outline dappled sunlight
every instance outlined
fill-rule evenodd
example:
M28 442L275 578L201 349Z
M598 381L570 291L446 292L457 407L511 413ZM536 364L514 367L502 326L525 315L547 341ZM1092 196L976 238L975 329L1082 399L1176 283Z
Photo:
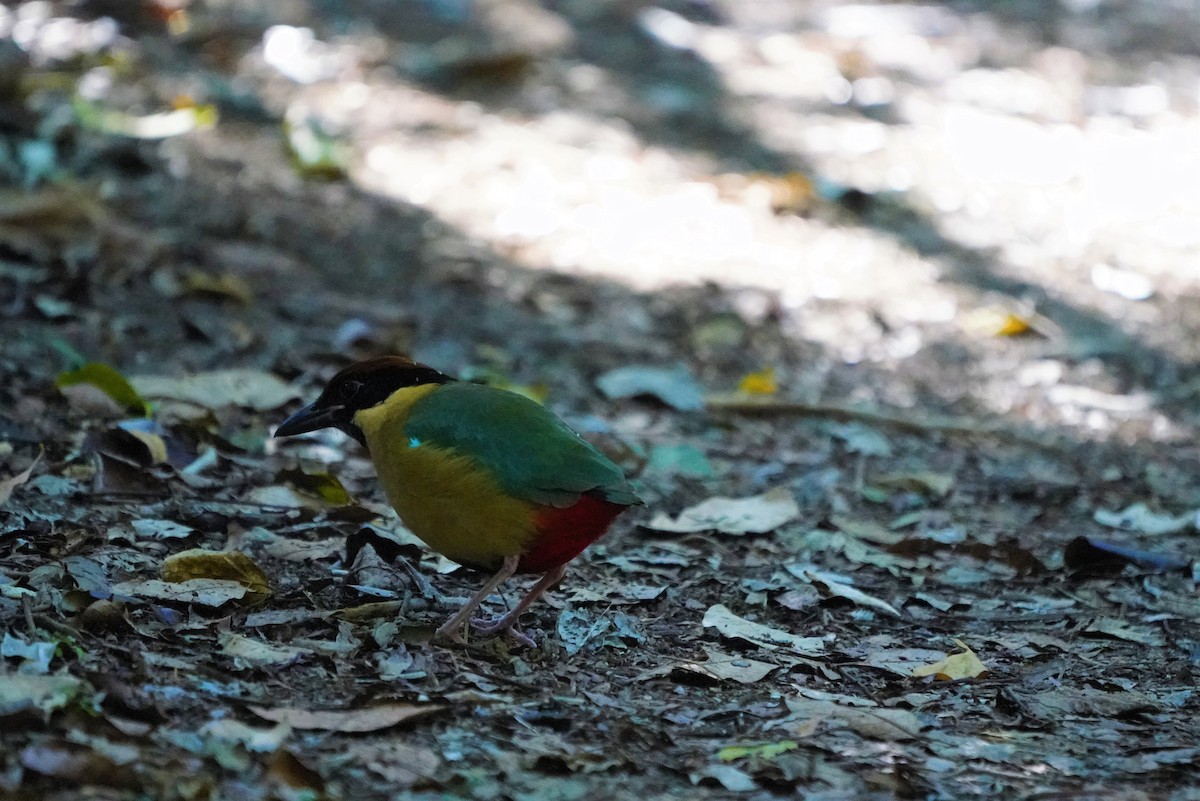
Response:
M786 319L789 333L819 345L843 364L903 365L950 338L975 344L1028 331L1045 342L1023 347L1046 364L1145 343L1145 366L1192 352L1191 345L1163 334L1174 311L1159 300L1194 281L1200 207L1200 130L1186 61L1136 67L1071 46L1025 40L995 17L941 6L845 4L814 11L766 1L727 9L724 22L690 17L664 7L631 8L622 19L638 46L622 56L587 51L582 26L565 31L562 17L531 9L529 40L493 14L438 19L439 38L392 44L400 75L377 70L380 41L361 32L324 43L302 30L270 28L251 60L293 83L286 94L287 119L307 119L352 141L354 155L345 168L355 185L419 208L519 267L611 281L634 290L658 292L707 283L762 292ZM976 403L1001 415L1045 405L1052 419L1105 434L1129 417L1118 395L1111 410L1093 398L1008 381L1015 353L971 367L988 386ZM1176 436L1176 429L1161 415L1149 423L1158 436ZM338 78L308 82L332 63Z
M833 226L796 217L778 218L770 209L770 194L743 175L706 176L673 153L645 148L617 127L605 128L562 114L522 123L485 115L469 136L423 147L416 137L393 134L400 141L375 146L367 153L359 180L366 187L423 206L525 266L616 278L642 290L705 280L780 290L790 304L811 297L856 297L862 290L863 269L882 257L905 260L896 247L880 236L870 244ZM588 140L583 146L561 142L563 138Z
M658 8L638 19L652 45L691 52L727 91L719 112L812 177L816 203L832 201L851 188L930 213L942 234L971 248L997 248L1004 258L996 269L1089 292L1112 285L1090 280L1097 265L1146 274L1147 280L1180 281L1177 261L1200 242L1191 220L1200 209L1200 155L1189 145L1200 131L1196 118L1148 102L1153 86L1094 86L1077 67L1080 56L1064 48L1032 49L1028 64L1001 70L972 67L1002 34L994 25L944 9L848 5L807 20L808 33L764 27L747 31L694 22ZM379 117L385 102L394 122L360 133L360 156L351 174L364 187L420 206L527 267L614 278L640 290L707 281L777 290L789 305L812 299L859 298L869 287L885 305L895 298L891 286L929 302L954 300L935 286L942 270L882 238L864 252L861 233L847 217L780 215L753 171L734 173L711 154L642 141L626 118L641 106L693 102L681 96L639 95L589 64L567 62L560 73L546 74L534 108L496 110L411 86L361 85L353 116ZM319 116L345 103L297 93L293 101Z

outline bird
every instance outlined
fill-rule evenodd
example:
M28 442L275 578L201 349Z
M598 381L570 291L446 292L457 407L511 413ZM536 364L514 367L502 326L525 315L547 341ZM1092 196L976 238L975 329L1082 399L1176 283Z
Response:
M404 356L381 356L352 363L333 375L315 401L286 418L275 430L274 437L286 437L331 427L342 431L367 449L385 494L406 527L431 548L457 563L492 574L479 590L435 632L434 636L461 643L471 627L483 635L505 633L527 646L537 645L518 625L520 616L548 589L564 578L567 564L607 531L619 514L642 503L622 469L536 401L507 390L457 379ZM493 591L515 574L540 574L540 578L509 612L490 621L471 617Z

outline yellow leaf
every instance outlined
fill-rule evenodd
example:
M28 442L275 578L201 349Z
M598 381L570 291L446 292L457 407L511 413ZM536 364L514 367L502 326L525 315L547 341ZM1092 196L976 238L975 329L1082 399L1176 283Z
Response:
M1045 336L1058 335L1058 327L1050 320L1031 309L1013 308L1008 304L992 304L971 309L963 313L960 319L961 326L971 335L984 337L989 336L1015 337L1030 334L1039 334Z
M960 653L952 654L935 663L917 668L912 671L912 677L933 676L939 680L953 680L967 678L979 678L988 673L988 669L971 649L962 640L954 639L955 644L964 650Z
M269 580L253 560L244 553L232 551L212 551L204 549L191 549L173 555L164 560L161 571L163 580L176 583L196 579L216 579L236 581L250 592L265 597L271 594Z
M803 214L811 210L818 198L816 188L811 178L802 172L793 171L780 175L756 173L749 176L748 188L764 192L769 199L771 208L776 213Z
M995 335L1002 336L1016 336L1028 333L1033 329L1027 320L1012 313L1009 313L1004 316L998 329Z
M759 371L750 373L743 377L739 385L739 392L754 395L771 395L777 392L778 388L773 367L767 367Z
M145 445L149 458L149 464L154 465L165 464L168 460L168 452L165 440L156 434L135 430L126 430L125 432Z
M199 271L189 271L184 277L182 283L184 289L188 294L214 296L220 298L227 298L243 306L250 306L253 300L253 293L249 284L242 277L228 273L216 275Z

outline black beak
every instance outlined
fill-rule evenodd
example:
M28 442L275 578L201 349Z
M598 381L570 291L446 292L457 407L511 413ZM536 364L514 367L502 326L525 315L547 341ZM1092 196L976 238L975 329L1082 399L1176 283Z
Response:
M296 435L330 427L341 427L341 415L345 407L339 406L320 408L314 403L299 410L290 416L278 426L274 433L274 437L280 437Z

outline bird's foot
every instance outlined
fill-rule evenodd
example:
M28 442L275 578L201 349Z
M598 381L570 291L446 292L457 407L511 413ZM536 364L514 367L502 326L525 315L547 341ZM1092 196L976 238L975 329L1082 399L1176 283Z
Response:
M510 619L510 615L506 615L493 619L474 618L471 622L472 627L482 635L492 635L502 633L506 634L519 643L527 647L536 648L538 643L520 628L516 619Z
M466 645L466 640L463 634L463 627L461 622L450 620L434 631L433 640L444 640L455 644L462 645Z

